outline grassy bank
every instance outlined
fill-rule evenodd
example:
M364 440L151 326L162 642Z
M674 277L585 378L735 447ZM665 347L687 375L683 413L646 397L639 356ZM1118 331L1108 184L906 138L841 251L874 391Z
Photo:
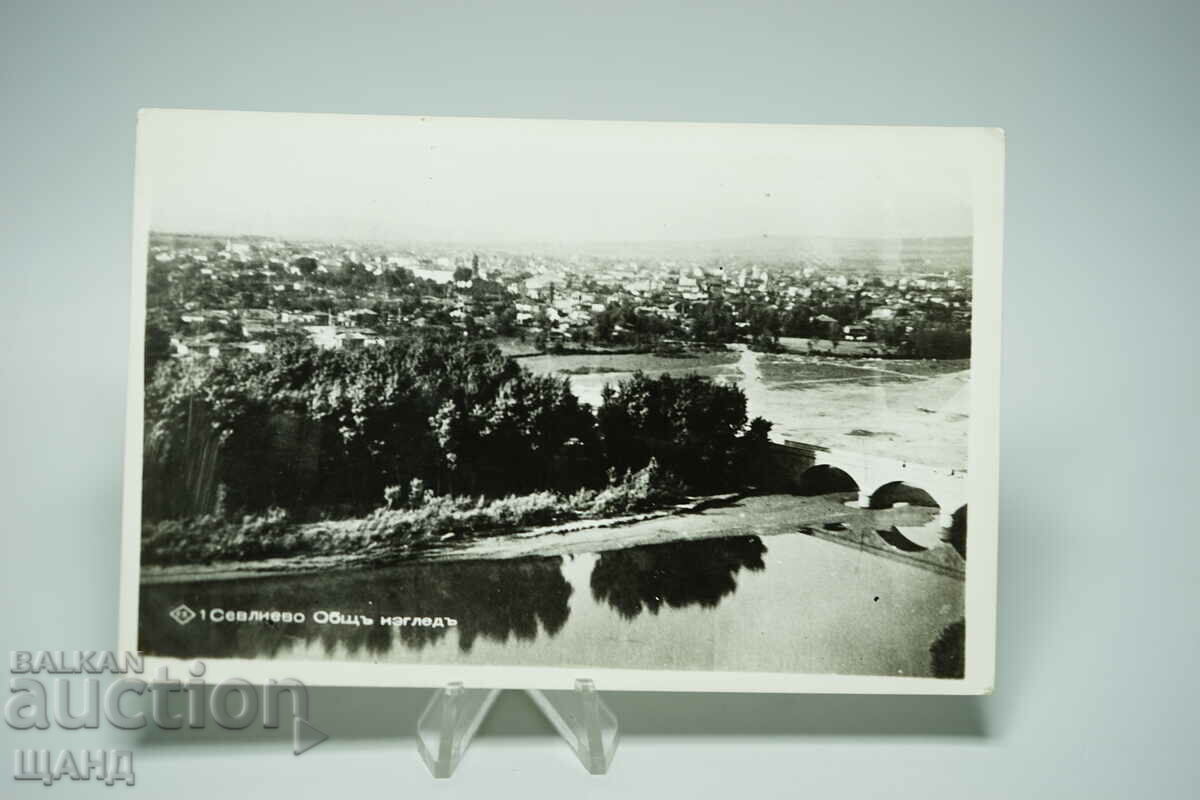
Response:
M209 515L189 519L160 521L143 525L142 563L148 565L194 564L317 555L359 554L373 548L414 548L449 539L500 535L527 528L577 521L597 520L666 507L684 499L682 487L653 461L643 469L612 479L604 490L582 490L569 495L544 492L490 499L481 497L441 496L419 491L402 492L389 490L386 505L363 517L307 523L294 522L282 508L232 519Z

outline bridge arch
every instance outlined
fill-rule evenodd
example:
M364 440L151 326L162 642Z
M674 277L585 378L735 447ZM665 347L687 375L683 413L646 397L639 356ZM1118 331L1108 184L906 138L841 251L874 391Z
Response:
M839 491L853 492L851 481L858 486L857 505L862 508L886 508L902 502L938 509L938 524L947 532L954 525L953 512L966 504L966 470L959 467L932 466L875 454L845 450L790 440L772 440L762 480L763 485L778 490L810 494Z
M860 487L857 481L846 471L838 467L827 464L818 464L807 469L799 476L797 490L799 494L808 496L838 493L856 493L860 491Z
M897 503L906 503L910 505L937 508L941 509L941 504L935 499L933 495L921 487L907 481L895 480L882 485L870 494L869 507L875 509L891 508Z

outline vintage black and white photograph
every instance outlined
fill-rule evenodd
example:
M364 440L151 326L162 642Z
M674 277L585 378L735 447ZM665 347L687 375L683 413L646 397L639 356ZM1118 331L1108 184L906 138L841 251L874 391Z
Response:
M561 687L582 676L614 689L980 693L992 688L996 565L996 440L1003 137L992 129L743 125L154 111L139 115L133 274L134 307L123 560L122 645L158 659L204 659L211 669L271 664L312 683Z

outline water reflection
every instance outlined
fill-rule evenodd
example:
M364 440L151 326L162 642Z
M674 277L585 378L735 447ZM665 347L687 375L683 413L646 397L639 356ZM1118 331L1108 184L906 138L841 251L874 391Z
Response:
M361 570L330 570L320 574L145 586L141 593L141 649L149 654L191 658L264 658L404 663L446 666L459 664L740 671L928 676L942 673L931 662L930 644L947 625L964 616L962 577L912 567L908 560L880 557L878 548L833 546L815 536L779 534L772 537L743 536L635 547L624 550L559 557L405 564ZM168 615L180 602L199 611L301 611L309 617L305 623L215 622L198 617L181 626ZM313 618L316 610L373 616L455 617L456 628L318 624ZM856 524L855 530L873 540L875 526ZM639 529L653 534L665 523L655 519ZM776 613L800 605L804 614Z
M736 575L743 568L753 571L763 570L765 566L762 556L768 550L757 535L698 541L643 546L601 553L590 578L592 593L596 601L605 601L625 619L634 619L645 609L656 615L663 604L676 609L696 604L708 608L716 607L722 599L737 589Z
M181 657L275 657L294 648L319 643L328 657L340 647L349 655L380 656L399 645L414 651L436 643L456 630L459 650L469 653L479 636L499 642L537 639L539 627L552 637L567 623L571 587L563 577L561 557L406 565L365 571L333 571L319 575L143 586L141 593L140 632L143 652ZM214 622L197 619L181 627L166 614L181 602L193 609L304 611L306 623L258 623ZM456 627L313 624L313 613L320 609L377 618L384 616L453 617L458 623Z

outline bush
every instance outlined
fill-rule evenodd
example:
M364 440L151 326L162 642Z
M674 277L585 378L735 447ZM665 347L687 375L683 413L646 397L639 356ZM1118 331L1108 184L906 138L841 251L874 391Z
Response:
M621 480L615 482L614 475L610 471L610 485L596 496L590 507L591 512L598 516L644 511L682 498L685 494L682 486L672 474L660 466L655 458L651 458L646 466L636 472L627 472Z
M232 522L213 515L204 515L188 520L168 520L143 525L142 561L149 564L164 564L225 559L265 558L292 554L302 547L299 537L289 533L291 525L286 510L272 508L261 514L244 516L240 522Z
M469 533L504 530L527 526L544 525L577 517L577 509L572 506L572 499L548 491L524 495L512 495L489 501L482 497L435 496L427 492L421 496L420 504L415 507L396 510L390 506L375 513L369 523L377 537L406 539L419 541L452 533Z
M395 493L385 493L386 507L375 511L368 523L372 537L378 540L424 541L451 533L462 534L509 531L518 528L549 525L561 522L649 510L674 501L685 495L677 480L653 459L642 470L627 473L619 479L610 472L610 485L601 492L585 489L566 495L545 491L522 495L511 495L490 501L483 497L436 496L426 490L415 507L397 508L393 505Z
M255 539L263 539L283 532L288 522L288 515L285 510L277 507L272 507L264 513L256 515L247 514L243 517L240 528L240 532L243 537Z
M144 524L141 556L145 564L202 563L217 560L247 560L301 554L355 552L372 544L426 542L450 534L462 535L506 532L521 528L646 511L678 500L685 495L679 481L653 458L642 470L628 472L619 478L610 470L609 486L600 492L583 488L568 495L545 491L490 500L485 497L436 495L417 479L406 488L392 485L383 491L384 504L361 521L319 522L299 527L282 508L271 508L261 514L247 514L239 521L230 521L214 515Z
M385 488L384 495L385 507L392 510L396 510L402 507L404 499L404 492L402 487L398 486L390 486Z

